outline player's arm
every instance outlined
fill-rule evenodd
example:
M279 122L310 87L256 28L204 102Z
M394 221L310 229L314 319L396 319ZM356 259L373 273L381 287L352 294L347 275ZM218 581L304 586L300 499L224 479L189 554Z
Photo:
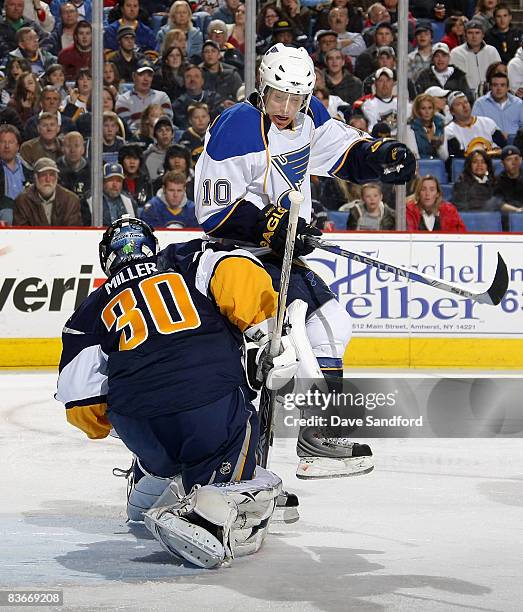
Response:
M416 164L415 157L406 145L392 139L373 139L366 133L331 118L322 104L314 96L311 101L310 112L314 122L315 130L311 145L310 173L322 176L332 176L359 184L378 180L386 183L401 184L408 182L415 174Z
M59 369L56 399L65 405L67 422L84 431L89 438L96 439L105 438L110 433L111 425L106 415L107 405L107 356L101 348L101 339L99 335L84 325L81 316L73 315L64 328L62 334L62 342L63 346Z

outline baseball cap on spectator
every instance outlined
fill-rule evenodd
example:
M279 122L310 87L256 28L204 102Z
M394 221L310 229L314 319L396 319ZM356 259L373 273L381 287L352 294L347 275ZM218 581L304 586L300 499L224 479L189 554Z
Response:
M321 30L317 32L316 37L315 37L317 42L322 38L326 36L333 36L337 38L338 35L335 31L331 30L327 29L329 30Z
M125 177L122 165L118 163L109 163L104 165L103 170L103 178L104 180L112 177L117 176L124 179Z
M33 170L35 174L50 170L59 173L59 170L56 163L53 159L44 157L37 160L34 165Z
M394 48L390 46L382 46L384 47L379 47L377 50L377 55L378 57L385 54L390 56L391 57L395 57L396 55Z
M386 137L391 135L391 127L387 123L383 122L377 122L373 127L370 135L374 138Z
M449 95L447 100L449 108L450 109L452 109L452 106L454 102L458 99L463 97L466 98L466 94L461 91L452 91Z
M478 29L482 31L483 33L485 32L485 28L482 22L478 20L474 19L471 19L464 24L464 28L466 32L467 31L471 29Z
M226 36L228 36L227 26L226 25L224 21L217 19L213 20L209 23L207 34L214 33L220 33Z
M121 27L120 27L117 33L117 40L119 40L123 37L129 35L134 36L132 37L136 38L136 33L133 27L129 26L123 26Z
M442 52L447 55L450 55L450 51L448 46L446 43L438 42L432 46L432 55L434 55L437 51Z
M431 22L426 22L421 20L417 22L415 29L415 34L417 34L421 32L428 31L433 32L433 29L430 23Z
M274 25L272 29L272 35L284 32L293 32L294 30L291 24L286 20L278 20Z
M140 60L139 60L135 71L136 73L140 73L150 70L148 71L154 72L154 66L152 62L145 58L144 58Z
M220 47L218 43L214 41L210 40L206 40L203 45L202 48L202 49L206 47L207 46L211 46L220 51Z
M424 93L431 96L436 97L445 97L449 94L451 90L446 90L439 86L432 86L428 88L427 88Z
M505 160L508 157L512 155L516 155L521 156L521 152L519 148L513 145L507 145L502 149L501 154L501 160Z
M168 116L162 116L157 119L157 120L154 125L153 130L153 134L157 134L155 133L162 127L166 126L170 128L170 129L174 131L173 125L171 121Z
M393 71L389 68L385 67L383 67L376 70L375 74L375 78L377 79L384 74L390 78L390 79L394 79L394 75Z

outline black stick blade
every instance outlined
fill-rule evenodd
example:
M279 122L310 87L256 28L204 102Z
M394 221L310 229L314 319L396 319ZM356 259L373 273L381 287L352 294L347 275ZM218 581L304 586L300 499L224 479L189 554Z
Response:
M505 262L498 251L498 260L497 267L494 279L490 287L487 291L487 293L491 300L493 305L498 305L506 294L508 288L509 280L508 270Z

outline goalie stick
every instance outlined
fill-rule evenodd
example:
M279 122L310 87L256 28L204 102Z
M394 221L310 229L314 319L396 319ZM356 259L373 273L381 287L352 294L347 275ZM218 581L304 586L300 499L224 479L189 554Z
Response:
M497 266L493 281L486 291L478 293L472 292L456 284L446 282L417 271L388 263L361 253L344 249L333 243L310 237L306 237L307 242L315 247L378 269L390 272L405 280L419 282L484 304L497 305L501 302L507 290L509 281L507 266L498 252Z
M275 327L269 347L269 359L279 356L283 326L294 248L300 206L304 199L302 193L298 191L290 191L289 196L290 202L289 219L284 254L282 263L280 287L278 298L277 314ZM263 385L260 397L259 410L260 432L258 448L259 454L259 462L262 467L266 468L268 464L269 450L272 444L276 402L276 391L270 391Z

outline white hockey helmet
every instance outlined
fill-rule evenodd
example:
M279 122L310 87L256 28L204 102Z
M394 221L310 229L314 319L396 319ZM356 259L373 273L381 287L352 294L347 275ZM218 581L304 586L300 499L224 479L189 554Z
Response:
M262 97L268 87L291 94L301 95L305 96L307 107L313 92L316 78L313 61L305 49L286 46L280 42L270 48L264 55L259 69L260 83L260 93Z

